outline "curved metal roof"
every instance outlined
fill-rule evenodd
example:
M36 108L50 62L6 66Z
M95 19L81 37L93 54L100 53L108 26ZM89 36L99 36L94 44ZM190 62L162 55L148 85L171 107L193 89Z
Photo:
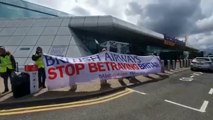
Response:
M148 29L143 27L140 27L135 25L116 18L111 16L74 16L76 17L72 17L70 22L69 27L73 29L81 30L98 33L109 35L111 35L120 37L127 38L134 40L140 41L152 44L152 43L156 44L160 46L167 47L175 49L181 49L191 51L197 51L196 49L186 46L176 44L176 45L172 47L163 44L164 42L164 35Z

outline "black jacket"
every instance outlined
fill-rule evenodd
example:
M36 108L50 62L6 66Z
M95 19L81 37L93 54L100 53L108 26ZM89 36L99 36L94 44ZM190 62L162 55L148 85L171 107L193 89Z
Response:
M32 60L35 61L37 60L41 57L41 53L37 53L33 55L32 56Z

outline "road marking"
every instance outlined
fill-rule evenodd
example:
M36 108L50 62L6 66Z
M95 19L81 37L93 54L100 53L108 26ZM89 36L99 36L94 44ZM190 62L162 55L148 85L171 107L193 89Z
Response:
M206 108L207 108L209 102L205 100L202 105L200 109L201 112L206 112Z
M186 108L196 111L204 113L202 112L206 112L206 108L207 108L209 102L205 100L202 105L200 109L195 108L188 106L178 103L168 100L163 100L166 102L180 106Z
M195 111L199 111L200 113L200 110L192 107L181 104L168 100L163 100L166 102L174 104L182 107L190 109Z
M85 100L74 102L65 103L50 105L37 106L31 107L20 108L5 110L0 110L0 116L11 115L23 114L27 113L40 112L54 110L64 109L69 108L73 108L78 107L91 105L107 102L121 97L129 94L133 92L133 91L126 89L124 91L118 92L117 93L106 96L99 98L89 100Z
M202 72L196 72L192 74L195 75L199 76L203 74Z
M199 74L203 74L203 72L196 72Z
M189 82L193 81L193 77L183 77L178 80L185 81L189 81Z
M127 88L128 89L134 92L144 95L148 94L147 93L139 91L133 89Z
M197 76L199 76L203 74L202 72L197 72L190 75L192 76L189 77L183 77L178 80L185 81L189 81L190 82L194 80L193 78Z
M213 88L211 88L208 94L212 95L213 93Z
M202 74L194 73L193 74L193 75L200 76Z

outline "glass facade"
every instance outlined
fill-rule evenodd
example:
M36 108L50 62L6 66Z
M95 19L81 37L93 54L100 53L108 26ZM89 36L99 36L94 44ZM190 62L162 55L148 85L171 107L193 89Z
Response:
M29 10L16 7L3 4L0 3L0 18L18 18L31 17L35 18L46 17L55 17L50 15L49 15L36 12L30 11Z
M122 48L120 52L121 53L133 54L138 55L158 55L163 59L177 59L184 58L183 55L183 51L181 50L170 49L165 47L160 46L162 45L157 46L156 44L150 43L146 43L141 40L141 43L139 39L136 43L136 41L128 39L129 38L123 39L125 38L119 38L112 35L107 35L91 32L80 30L73 30L74 32L80 39L83 43L90 51L93 54L97 53L101 51L103 47L101 44L106 42L109 41L121 42L121 40L124 41L129 41L126 43L130 44L127 46ZM114 47L110 47L110 51L114 52L118 52L118 48Z
M100 44L107 41L119 41L118 39L112 36L101 35L101 34L89 32L82 31L76 30L74 30L75 33L80 39L83 43L90 51L90 52L94 54L100 52L102 48ZM110 51L115 52L117 52L117 49L116 48L112 48L111 46Z
M0 18L33 18L50 17L67 16L69 16L69 14L55 10L31 3L21 0L1 0L0 3Z
M80 39L83 43L90 51L90 52L94 54L100 52L102 49L104 47L100 45L103 43L109 41L121 42L121 40L125 41L129 41L123 43L128 43L128 45L123 47L121 47L121 53L129 53L139 55L147 55L147 45L142 42L143 43L139 43L131 42L135 40L130 40L127 38L128 39L121 38L111 35L98 34L98 33L89 32L78 30L74 30L74 32ZM114 52L118 52L118 48L116 47L110 47L110 51Z

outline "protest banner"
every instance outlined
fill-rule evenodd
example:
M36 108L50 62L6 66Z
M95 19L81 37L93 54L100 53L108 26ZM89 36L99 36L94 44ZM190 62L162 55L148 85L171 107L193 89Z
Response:
M45 54L44 53L43 59L45 64L45 68L47 77L47 85L48 89L55 89L70 86L77 82L86 82L97 79L103 80L107 79L118 78L133 76L140 75L145 75L157 73L161 72L161 67L160 60L158 56L141 56L125 54L121 54L112 52L103 52L101 53L95 54L90 56L75 58L62 57Z

